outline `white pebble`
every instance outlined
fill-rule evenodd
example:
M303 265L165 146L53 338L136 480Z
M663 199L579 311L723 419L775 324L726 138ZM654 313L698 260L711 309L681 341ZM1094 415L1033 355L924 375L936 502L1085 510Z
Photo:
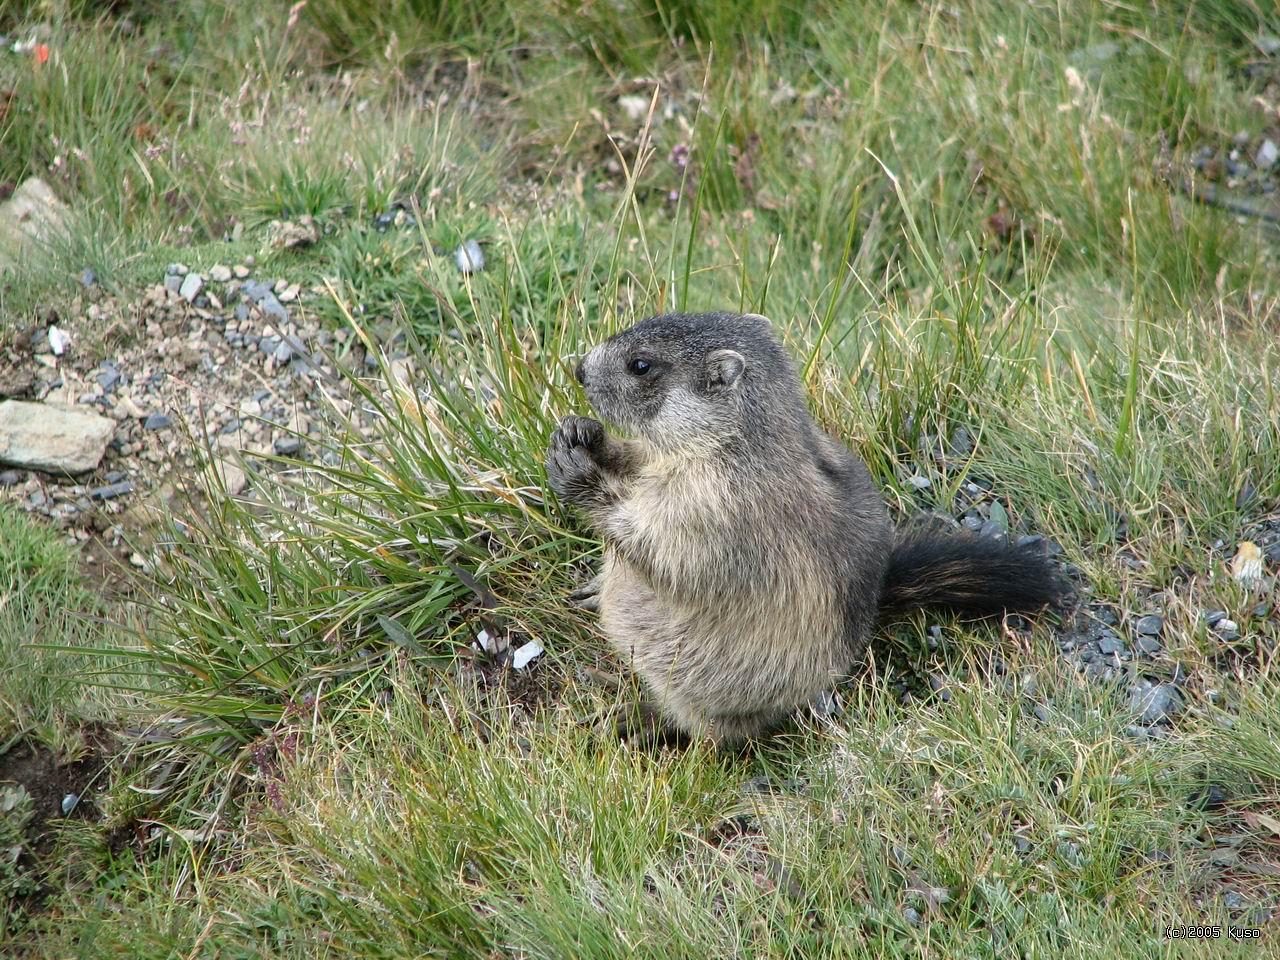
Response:
M544 652L543 647L536 641L531 640L518 648L514 651L512 661L513 667L518 670L524 669L528 664L532 660Z

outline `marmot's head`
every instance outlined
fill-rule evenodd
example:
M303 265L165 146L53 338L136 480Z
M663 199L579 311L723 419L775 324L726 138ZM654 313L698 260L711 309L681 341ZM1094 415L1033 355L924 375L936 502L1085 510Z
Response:
M795 409L805 410L796 371L767 318L752 314L709 313L705 314L665 314L646 319L592 349L574 371L597 415L624 431L667 449L695 448L749 434L757 437L775 428Z

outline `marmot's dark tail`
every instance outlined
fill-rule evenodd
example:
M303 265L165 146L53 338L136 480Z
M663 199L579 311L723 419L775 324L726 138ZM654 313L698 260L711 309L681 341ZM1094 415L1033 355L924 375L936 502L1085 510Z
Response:
M1069 589L1056 564L1036 545L1017 547L1002 539L982 538L966 533L950 532L924 526L897 531L882 589L881 616L900 614L921 607L939 607L976 617L1012 612L1031 612L1066 598Z

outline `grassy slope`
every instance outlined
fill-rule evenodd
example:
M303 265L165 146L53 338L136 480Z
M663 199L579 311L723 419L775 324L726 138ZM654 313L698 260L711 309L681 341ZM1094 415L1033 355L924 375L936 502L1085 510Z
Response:
M68 301L84 265L128 291L187 243L214 261L237 220L251 243L265 218L312 213L331 229L314 253L280 263L280 272L335 279L334 323L412 326L425 399L371 385L365 401L385 412L372 439L332 439L341 466L263 491L279 508L224 506L173 560L152 639L173 678L152 696L184 737L130 769L142 786L178 751L188 772L155 801L121 790L116 810L158 823L146 854L115 853L89 832L67 836L66 893L21 936L46 955L423 955L742 955L1005 956L1152 955L1166 922L1222 919L1225 886L1274 903L1276 881L1252 865L1275 858L1277 680L1265 654L1226 663L1198 620L1201 608L1248 609L1210 545L1235 540L1280 497L1273 263L1265 238L1168 194L1157 162L1260 124L1240 69L1259 19L1247 2L1182 17L1104 3L1076 5L1065 19L1045 5L822 4L803 17L763 0L745 39L718 6L665 6L661 24L632 3L624 15L541 16L525 5L445 5L427 22L328 0L291 26L280 13L185 2L120 37L117 22L60 24L51 71L5 61L20 109L6 114L0 180L48 170L83 220L41 263L3 288L0 312L19 322L47 303ZM1164 589L1169 654L1193 673L1187 710L1167 740L1127 734L1126 692L1069 675L1047 631L1023 638L948 626L947 652L929 653L921 623L902 627L874 668L851 685L845 720L776 742L750 758L635 754L594 737L590 721L621 694L579 669L603 663L590 623L559 600L593 553L574 518L541 501L541 444L556 416L580 405L563 360L625 321L666 307L760 308L784 325L823 421L861 450L897 507L928 506L900 481L935 466L920 441L966 425L979 439L970 472L993 480L1015 523L1057 537L1100 596L1136 613ZM539 637L549 653L504 689L487 672L440 661L483 626L450 561L483 573L516 637ZM444 255L464 236L485 240L492 268L464 283ZM946 675L951 695L898 702L893 681L903 671ZM410 197L421 211L419 227L375 233L369 219ZM631 117L618 97L650 94L662 81L653 122ZM1212 781L1231 799L1223 810L1189 802ZM776 797L743 794L757 775L788 786ZM1275 622L1249 624L1262 652L1275 646ZM983 666L997 644L1008 664L1001 676ZM1117 515L1128 518L1128 544L1114 542ZM1245 705L1228 726L1219 704ZM1258 493L1237 507L1246 478Z

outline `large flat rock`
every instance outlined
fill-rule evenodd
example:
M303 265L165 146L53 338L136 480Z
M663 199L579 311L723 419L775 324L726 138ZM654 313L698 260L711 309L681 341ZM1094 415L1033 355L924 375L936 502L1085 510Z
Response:
M32 176L20 185L9 199L0 204L0 269L11 265L19 259L23 248L30 244L47 242L62 226L65 220L67 209L57 198L46 182Z
M0 403L0 464L54 473L76 474L94 469L101 460L115 430L115 421L92 413L48 404L8 400Z

